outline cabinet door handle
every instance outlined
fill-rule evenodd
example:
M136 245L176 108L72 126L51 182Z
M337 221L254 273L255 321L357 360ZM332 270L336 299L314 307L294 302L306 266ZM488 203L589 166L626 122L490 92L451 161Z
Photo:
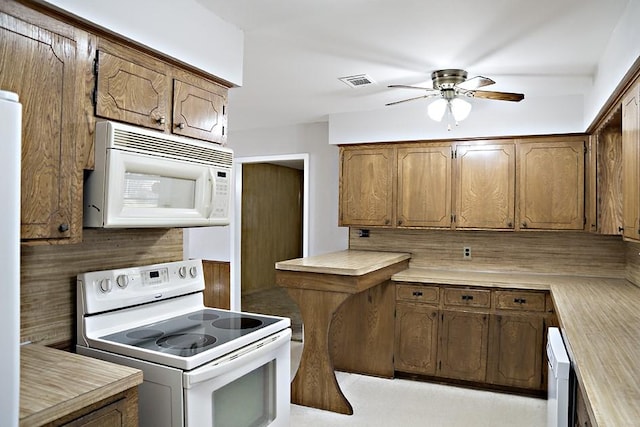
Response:
M527 223L525 222L523 222L522 225L523 228L527 228Z
M182 123L179 123L175 126L182 130L183 129L185 128L185 123L181 122Z
M424 296L422 295L424 294L420 291L414 291L413 294L413 296L418 297Z
M158 124L163 125L166 123L166 118L163 116L162 116L158 118L157 117L156 121Z
M514 298L514 303L524 304L526 303L526 299L522 298Z
M58 228L58 231L62 233L67 232L69 229L69 225L65 223L61 224L60 224Z
M471 295L462 295L462 300L467 301L473 300L473 296Z

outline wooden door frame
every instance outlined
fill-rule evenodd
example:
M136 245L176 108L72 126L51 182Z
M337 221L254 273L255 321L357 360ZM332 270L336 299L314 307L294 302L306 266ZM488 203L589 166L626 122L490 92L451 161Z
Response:
M291 154L245 157L234 158L234 181L235 185L233 221L231 223L231 255L230 263L231 275L230 304L231 310L240 310L241 304L241 239L242 217L242 199L243 187L242 180L244 164L259 163L267 163L299 169L302 163L303 179L302 246L302 257L308 256L309 240L309 154L304 152L299 154Z

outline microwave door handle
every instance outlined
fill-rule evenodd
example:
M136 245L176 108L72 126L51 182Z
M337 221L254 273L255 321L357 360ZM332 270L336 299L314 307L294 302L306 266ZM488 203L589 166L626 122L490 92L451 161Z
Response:
M206 213L207 218L211 217L213 210L213 194L215 190L215 184L214 171L211 169L209 169L209 174L207 182L207 188L206 192L207 194L208 200L205 205Z

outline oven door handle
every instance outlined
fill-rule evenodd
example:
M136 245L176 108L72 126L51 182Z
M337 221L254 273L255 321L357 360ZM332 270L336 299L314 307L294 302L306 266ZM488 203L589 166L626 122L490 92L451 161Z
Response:
M183 384L184 388L191 388L200 383L204 382L228 372L246 364L256 359L281 346L286 342L290 342L291 338L291 329L286 329L259 341L244 347L192 371L183 373ZM289 350L285 354L290 355Z

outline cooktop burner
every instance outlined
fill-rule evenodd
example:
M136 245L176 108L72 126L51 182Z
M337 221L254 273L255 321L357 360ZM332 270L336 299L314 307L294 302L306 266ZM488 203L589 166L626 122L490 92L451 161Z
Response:
M214 322L213 321L213 326L218 328L227 329L245 329L256 328L262 325L262 321L254 318L245 316L243 316L236 318L228 318L220 319Z
M280 319L245 313L233 312L206 308L201 310L143 326L122 331L101 337L104 340L135 347L171 354L176 356L187 357L195 355L217 346L253 332L264 327L278 322Z

